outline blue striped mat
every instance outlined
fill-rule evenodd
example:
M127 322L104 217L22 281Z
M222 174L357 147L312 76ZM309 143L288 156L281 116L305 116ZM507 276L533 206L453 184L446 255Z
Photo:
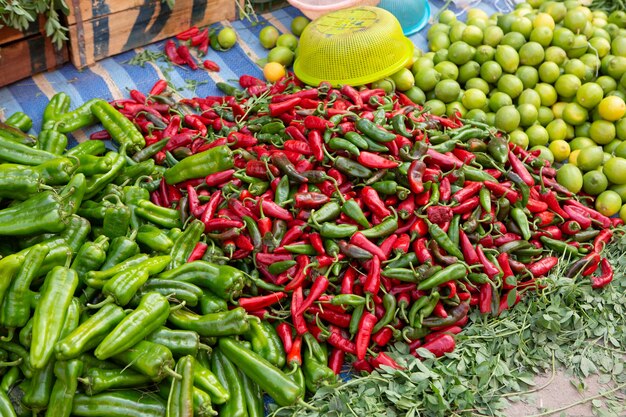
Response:
M207 58L213 60L222 68L219 73L210 73L203 70L192 71L187 67L179 67L173 66L164 61L151 62L142 67L128 64L129 60L145 49L155 52L162 52L164 41L159 42L105 59L86 69L78 71L72 64L67 64L56 70L36 75L0 89L0 119L4 119L16 111L23 111L33 118L35 133L39 130L42 112L50 97L57 92L65 92L72 98L72 108L90 99L97 97L109 100L128 97L128 90L137 89L146 93L157 80L167 75L173 86L184 96L204 96L220 94L215 85L220 81L236 81L241 74L249 74L262 78L262 72L256 61L266 56L268 52L258 42L258 32L268 23L273 25L281 32L289 32L291 19L302 14L294 7L286 7L270 13L259 15L259 22L255 24L245 20L237 20L233 22L222 21L212 26L218 29L224 26L232 26L237 33L239 41L231 50L224 52L209 51ZM490 14L498 11L505 12L511 9L512 0L455 0L450 8L459 14L459 18L463 19L464 12L453 4L455 3L462 7L468 5L479 8ZM422 50L427 49L426 35L429 25L409 38ZM88 137L89 131L75 133L70 144L83 141ZM439 0L430 0L432 16L446 3Z

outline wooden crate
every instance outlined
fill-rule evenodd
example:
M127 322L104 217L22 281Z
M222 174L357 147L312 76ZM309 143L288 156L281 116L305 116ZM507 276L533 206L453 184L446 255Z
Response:
M68 49L66 45L59 51L43 33L43 19L22 32L5 27L0 30L0 86L6 85L38 73L58 67L69 60Z
M236 13L235 0L176 0L174 8L170 10L167 5L158 0L70 0L70 15L68 16L70 44L70 56L73 63L79 69L93 64L98 60L170 37L194 25L203 26L223 20L234 20Z

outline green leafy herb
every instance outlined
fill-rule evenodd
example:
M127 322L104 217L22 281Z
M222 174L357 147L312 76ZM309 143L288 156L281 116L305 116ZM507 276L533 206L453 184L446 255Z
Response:
M140 52L124 63L131 65L137 65L143 67L146 63L151 62L155 62L165 57L164 53L160 52L156 52L146 49Z

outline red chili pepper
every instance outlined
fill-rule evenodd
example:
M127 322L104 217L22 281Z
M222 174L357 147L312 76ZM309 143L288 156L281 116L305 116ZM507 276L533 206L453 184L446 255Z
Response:
M498 197L502 197L503 196L508 199L511 204L515 204L520 197L518 193L505 186L500 183L496 183L491 181L484 181L483 184L493 193Z
M338 376L342 370L345 358L345 351L341 349L335 348L331 352L328 359L328 367Z
M372 341L378 345L379 346L386 346L392 338L393 336L393 331L390 327L386 326L385 326L376 333L372 335Z
M365 151L361 151L357 159L360 164L367 167L375 169L392 169L396 168L399 164L399 162L390 160L386 158L375 153Z
M387 256L381 249L381 248L372 242L360 232L355 232L357 233L353 234L350 240L350 243L363 249L369 252L376 257L383 261L387 260Z
M333 325L343 328L348 328L350 323L351 317L349 314L341 312L334 311L329 308L326 308L326 306L322 309L315 306L311 306L306 312L318 316L325 321Z
M221 191L218 190L213 193L204 207L205 207L200 219L205 225L214 218L218 206L219 206L223 199Z
M538 225L536 226L542 227L550 225L554 222L556 214L554 212L550 211L540 211L542 212L535 213L534 217L538 220L536 224Z
M286 140L283 144L284 150L294 152L307 156L313 155L313 151L309 145L306 141L294 140Z
M346 84L345 84L341 87L340 92L344 95L359 109L363 106L363 100L361 96L358 91L354 88Z
M371 258L369 269L366 280L364 284L363 289L366 293L377 294L380 289L381 267L381 259L377 256L373 256L372 260Z
M370 363L374 368L378 368L381 366L386 366L390 367L394 369L405 369L402 367L384 352L380 352L377 356L371 358Z
M286 101L278 103L273 103L269 104L268 109L269 107L270 116L275 117L294 109L300 102L302 98L296 97Z
M611 219L603 215L596 210L592 208L586 206L578 201L573 199L569 199L565 203L573 206L586 213L593 219L597 221L604 228L610 228L612 224Z
M527 169L523 162L519 159L517 157L511 150L508 154L508 159L514 172L530 187L534 186L535 182L532 176Z
M302 313L297 313L300 308L303 300L303 290L301 286L295 289L292 295L292 299L290 309L292 313L292 321L295 328L298 334L301 335L307 332L308 330L307 326Z
M330 334L327 339L328 344L347 353L356 354L356 347L355 343L347 339L341 335L341 331L335 326L330 326Z
M342 279L340 293L345 294L352 294L354 290L354 284L356 279L357 273L355 269L349 266L346 270Z
M582 229L586 229L591 227L592 221L588 214L578 209L574 206L568 205L564 205L563 209L568 215L568 217L575 221L580 225Z
M514 279L507 279L515 276L511 268L509 261L509 257L508 253L504 252L499 254L497 258L498 264L503 273L502 279L503 285L502 283L504 289L509 289L515 287L515 285L511 284L511 281L514 281Z
M421 194L424 190L423 182L423 176L426 168L426 164L420 160L413 160L410 165L407 174L408 179L409 187L413 193L417 194Z
M481 284L480 288L479 299L479 309L481 314L485 314L491 312L491 305L492 301L493 291L491 283L487 282L488 283Z
M456 206L452 207L452 214L463 214L468 213L475 209L480 204L480 200L478 196L474 196L464 201Z
M163 94L162 93L167 89L168 84L166 80L161 79L156 82L155 83L149 92L150 96Z
M304 124L305 128L315 130L319 130L323 131L327 128L335 127L333 123L327 120L317 116L309 115L304 118Z
M609 284L613 279L614 274L613 269L609 262L607 258L603 258L600 264L601 272L601 276L595 276L591 278L592 284L592 288L596 289L601 288Z
M374 369L370 363L365 359L361 359L363 360L356 360L352 362L352 366L356 371L365 373L369 374L373 372L375 370Z
M573 220L569 220L567 221L561 225L560 230L567 235L571 235L570 236L574 235L578 233L582 230L580 224Z
M260 79L250 75L243 75L239 77L239 83L241 87L246 88L253 86L266 86L265 82Z
M185 64L185 59L180 56L177 50L176 45L172 39L165 41L164 50L166 55L171 62L177 65L181 65Z
M276 327L276 331L283 344L284 351L289 352L293 344L293 340L291 327L285 322L280 322Z
M531 213L538 213L546 211L550 207L548 207L547 203L529 198L526 207Z
M599 253L603 251L605 247L610 241L612 239L613 233L610 229L603 229L595 238L593 244L594 248L594 252Z
M460 148L454 148L452 152L455 156L465 164L469 164L473 161L474 161L476 157L474 153L465 150Z
M461 168L464 163L451 153L450 152L443 154L431 148L426 151L427 156L426 161L435 166L443 170L449 170Z
M323 243L322 236L318 233L312 233L310 234L309 235L309 240L311 244L319 256L320 255L326 255L325 249Z
M493 240L493 244L496 246L500 246L506 243L513 242L511 241L521 240L521 236L518 235L514 233L508 232L498 237L494 239Z
M419 262L423 264L428 263L433 264L433 259L432 255L427 247L427 240L425 237L421 237L413 242L412 247L414 251L417 256Z
M203 63L203 67L208 70L214 72L219 72L220 70L220 68L218 64L211 60L204 60Z
M484 272L492 279L502 272L485 256L481 246L480 245L476 247L476 252L480 261L483 266Z
M192 37L200 32L198 28L196 26L192 26L192 27L176 35L177 39L185 41L191 39Z
M452 199L458 202L464 202L469 198L475 196L480 190L484 185L480 182L476 182L466 181L463 188L452 195Z
M529 265L528 266L528 271L534 276L543 276L549 272L552 268L558 264L558 258L551 256L552 257L547 257L540 260Z
M315 280L312 285L310 289L309 293L306 299L302 303L296 313L298 314L302 314L324 293L327 288L329 284L328 278L320 274Z
M282 292L277 292L265 295L246 298L239 298L238 300L239 306L243 308L247 311L252 311L264 308L274 304L286 297L286 293Z
M234 220L222 218L213 218L205 223L205 232L224 230L234 228L242 228L244 225L244 223L238 220Z
M557 199L555 192L550 190L546 190L545 192L540 194L544 202L548 205L549 209L553 211L564 219L566 220L570 217L561 207Z
M356 353L357 359L364 359L367 352L367 348L369 344L373 329L377 321L376 316L369 312L364 312L360 320L359 325L359 329L356 336Z
M381 218L387 217L391 215L391 211L386 207L384 203L380 198L377 191L373 188L369 186L364 186L361 191L361 198L364 204L377 216Z
M443 333L440 337L422 345L421 347L426 349L432 353L436 357L442 357L445 353L449 353L453 351L455 347L455 340L453 336L449 334ZM415 356L419 357L419 355L415 352Z
M600 254L595 252L591 252L581 259L586 261L586 267L582 270L581 275L584 276L588 276L592 274L596 271L600 264L601 258Z
M293 219L292 215L288 210L284 208L279 206L279 205L272 201L263 199L260 202L263 212L268 216L277 219L288 221Z
M197 62L195 60L191 54L187 46L185 45L179 45L177 49L176 50L178 54L184 61L192 70L197 70L198 68Z
M247 251L252 251L254 250L254 246L251 241L249 237L243 234L239 234L234 240L237 247L242 250Z
M207 244L203 242L198 242L195 246L187 260L187 262L192 262L196 260L202 259L208 248Z
M220 186L224 184L230 180L235 172L236 171L232 169L227 170L207 175L204 180L207 186L214 187Z
M231 131L227 137L227 142L229 146L233 149L237 149L242 148L247 149L256 145L258 141L254 136L240 132L235 131Z

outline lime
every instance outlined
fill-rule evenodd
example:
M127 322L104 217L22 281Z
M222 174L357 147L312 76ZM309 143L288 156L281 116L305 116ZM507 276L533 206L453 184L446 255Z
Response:
M539 145L541 146L546 145L549 141L549 135L546 129L540 125L536 124L527 128L525 132L529 139L529 144L531 147Z
M610 190L606 190L597 196L595 203L595 209L602 214L609 217L614 215L618 213L622 206L622 201L620 196L617 192Z
M620 56L613 56L608 62L607 66L606 73L612 77L617 80L626 72L626 57Z
M580 59L574 58L567 61L563 66L565 74L571 74L577 77L582 80L584 78L586 71L586 66Z
M456 117L457 115L462 118L464 118L467 112L467 109L463 106L461 102L457 101L453 101L455 102L448 103L446 106L446 116L449 117Z
M526 127L530 126L535 123L538 117L538 111L537 107L536 107L531 104L522 104L517 106L518 111L520 115L520 126Z
M528 137L524 131L520 129L515 129L515 130L509 133L509 141L519 146L524 149L527 149L529 145L529 141Z
M512 24L516 19L516 17L512 14L503 14L505 15L501 15L497 16L497 25L506 33L510 32L511 30Z
M577 137L570 142L570 146L572 150L581 150L597 146L594 141L589 138L585 137Z
M612 185L608 187L610 190L614 191L619 194L621 199L622 199L622 203L626 203L626 184L622 184L624 185Z
M554 115L552 111L549 107L544 106L540 106L538 112L538 123L543 126L547 126L550 122L554 120Z
M420 105L424 105L426 98L425 93L419 88L415 86L414 86L403 92L412 102Z
M451 43L462 40L462 36L465 29L467 25L465 23L457 21L453 24L451 24L451 28L449 34L448 33L449 37Z
M552 106L557 100L557 93L553 86L549 84L545 83L538 83L534 89L539 95L541 99L541 106Z
M577 159L577 166L583 171L588 171L593 170L597 168L602 164L604 151L601 146L594 146L582 150Z
M597 170L587 171L583 176L583 185L582 190L586 193L593 196L597 195L601 193L607 189L608 185L608 181L605 175L601 171Z
M556 140L551 142L548 147L554 157L554 161L561 162L568 158L570 154L570 147L568 143L564 140Z
M570 102L572 103L567 103L563 110L563 120L567 123L573 126L579 125L585 122L588 118L588 111L582 106L575 102Z
M488 82L488 83L495 84L498 80L502 74L502 67L497 62L493 61L488 61L481 65L480 74L481 78Z
M568 189L571 193L578 193L582 189L583 183L583 176L580 170L574 165L567 163L557 170L557 182L561 185Z
M526 104L530 104L539 109L541 105L541 99L539 95L535 90L531 88L527 88L519 95L518 100L518 105Z
M486 119L485 123L488 125L493 126L495 125L495 113L493 112L487 112L486 115Z
M561 119L554 119L546 125L546 129L548 133L550 141L562 141L566 138L567 132L567 124Z
M495 58L496 62L499 64L503 71L510 73L514 73L519 65L519 57L517 51L513 47L506 45L498 45L496 49Z
M600 60L595 54L591 53L587 53L580 57L580 61L586 66L585 71L585 76L587 76L587 72L590 68L594 73L594 77L595 75L595 71L600 69L600 64L601 64Z
M434 89L436 85L441 79L441 75L438 71L433 68L423 68L418 70L414 78L415 80L415 85L421 89L426 92Z
M606 120L612 121L616 121L622 118L626 112L626 104L622 98L615 96L609 96L602 99L598 106L599 115Z
M559 23L565 16L567 12L567 8L564 4L559 2L552 1L544 3L545 6L541 10L549 14L553 18L556 23Z
M434 69L440 73L442 80L446 79L455 80L458 78L458 67L450 61L444 61L436 64Z
M510 96L504 93L497 91L492 93L488 103L490 110L494 112L498 111L501 108L505 106L510 106L513 104L512 100Z
M626 118L623 118L616 122L616 131L617 137L621 140L626 140Z
M561 72L559 67L556 63L549 61L545 61L540 65L538 69L538 73L539 79L543 82L552 84L560 78Z
M424 56L418 58L413 64L411 68L412 72L415 76L420 69L430 68L430 69L434 68L434 64L431 58Z
M220 46L224 49L230 49L236 44L237 40L237 35L234 29L229 27L224 27L219 31L217 36L217 40Z
M469 61L473 58L474 52L473 48L470 45L463 41L458 41L451 44L448 48L448 60L452 62L457 65L462 65Z
M449 79L442 79L435 87L435 97L445 103L449 103L456 100L459 96L460 92L460 85L456 81Z
M552 46L556 46L561 48L565 51L568 51L572 47L574 43L575 35L572 31L566 28L562 27L557 27L553 32Z
M544 60L547 61L556 63L558 65L563 65L567 59L567 53L562 48L555 46L549 46L545 51L545 56Z
M576 99L579 104L588 109L592 109L600 103L603 97L604 93L600 85L592 82L589 82L584 84L580 87L576 93Z
M566 102L561 101L556 103L552 106L552 110L556 119L562 119L563 115L563 111L565 107L568 103Z
M604 120L595 120L591 125L589 132L590 138L599 145L605 145L611 142L616 136L616 130L615 125L611 122Z
M470 79L480 76L480 66L477 62L473 61L469 61L463 65L459 69L459 73L457 81L460 83L466 83Z
M537 145L530 148L530 151L534 151L539 150L540 152L538 158L544 159L550 162L550 164L554 163L554 157L551 152L548 148L542 145Z
M575 35L574 40L571 47L567 51L567 56L570 58L578 58L585 54L588 49L588 44L586 36L582 34L578 35Z
M562 23L565 27L569 29L575 33L579 33L584 29L587 22L587 18L585 14L578 10L574 9L567 12L564 18Z
M595 81L603 90L604 95L606 95L610 92L615 90L617 87L617 83L613 78L609 76L604 75L599 77Z
M619 56L626 57L626 37L620 36L619 36L612 40L611 45L611 51L614 55Z
M465 108L470 110L473 109L480 109L484 108L487 103L487 98L484 92L478 89L467 89L463 95L462 99L462 103Z
M475 88L480 90L487 95L490 91L490 87L488 83L484 80L481 78L472 78L465 83L465 87L466 89Z
M455 23L457 20L456 15L452 10L446 9L441 12L438 19L440 23L449 24Z
M572 150L568 158L568 163L572 164L576 166L577 164L577 158L581 151L582 150Z
M542 27L546 27L552 30L555 28L555 24L554 19L550 15L546 13L541 12L536 14L535 18L533 20L533 27L536 28Z
M431 100L429 100L424 104L424 108L429 109L430 113L437 116L442 116L445 114L446 110L446 105L442 101L435 99Z
M481 109L472 109L467 112L465 116L467 119L483 123L485 123L487 119L486 113Z
M558 95L565 98L574 97L581 86L581 80L574 75L570 74L562 74L556 81L554 86Z
M450 30L450 26L446 24L440 23L435 23L428 30L426 38L430 41L432 37L438 33L442 33L446 35L446 37Z
M291 22L291 30L294 35L299 36L301 35L306 26L310 23L309 19L303 16L296 16Z
M533 28L533 24L531 20L525 17L519 17L514 21L512 22L511 29L512 31L517 32L523 35L527 39L528 39Z
M292 64L294 57L294 52L287 47L283 46L276 46L269 51L267 58L268 62L278 62L284 66L288 66Z
M474 56L474 60L480 64L482 64L488 61L493 59L495 55L495 49L488 45L482 45L477 47Z
M508 95L513 99L517 98L520 95L524 88L522 81L514 75L510 74L504 74L499 78L497 85L498 90Z
M372 83L372 88L377 89L381 89L385 91L385 93L390 94L394 92L395 90L395 83L389 78L385 78L376 81Z
M531 66L524 65L526 66L520 66L517 70L515 75L522 83L524 89L533 89L539 80L538 73L537 69Z
M624 204L620 210L619 212L619 216L622 221L626 222L626 204Z
M537 42L532 41L526 43L520 48L519 52L519 56L520 64L534 66L538 65L543 62L544 58L544 48L541 44Z
M402 69L390 76L390 77L394 82L396 86L396 89L402 92L406 91L415 85L415 79L411 71L406 68L402 68Z
M512 131L518 127L520 122L520 116L517 110L514 106L510 105L508 106L504 106L498 109L495 116L495 127L503 131L508 132Z
M483 30L479 27L474 25L468 24L463 31L462 36L462 40L468 44L475 47L481 45L483 38Z
M500 42L504 35L503 31L500 27L496 26L489 26L484 30L483 39L483 43L493 47L497 46Z
M626 142L623 142L614 147L613 153L614 155L619 157L626 158Z
M622 140L618 139L614 139L614 140L610 142L610 143L603 146L604 152L606 153L613 154L616 150L622 143ZM615 156L620 156L624 157L621 155L617 155Z
M575 127L575 136L578 137L590 137L591 122L587 121L582 124Z
M430 50L435 52L443 49L447 49L450 45L450 40L447 34L442 32L436 32L429 40L428 44Z
M606 39L601 37L592 37L589 41L590 47L597 52L598 56L602 58L607 55L610 51L611 47L609 42L610 41Z
M448 49L441 49L434 53L433 60L434 65L436 65L442 62L447 61L448 51Z
M612 157L604 164L603 171L609 181L614 184L621 185L626 184L626 159L619 157Z
M488 16L486 12L481 9L476 8L472 8L467 11L467 19L470 20L476 19L479 20L487 20Z
M283 46L295 51L298 45L298 38L292 34L288 33L284 33L278 37L276 44L279 46Z
M536 42L546 49L550 45L553 38L553 33L552 29L546 26L542 26L533 29L530 35L530 41ZM543 55L543 50L542 53Z
M263 28L259 33L259 39L262 46L267 49L270 49L276 46L276 42L279 36L280 35L278 31L275 27L270 25Z

